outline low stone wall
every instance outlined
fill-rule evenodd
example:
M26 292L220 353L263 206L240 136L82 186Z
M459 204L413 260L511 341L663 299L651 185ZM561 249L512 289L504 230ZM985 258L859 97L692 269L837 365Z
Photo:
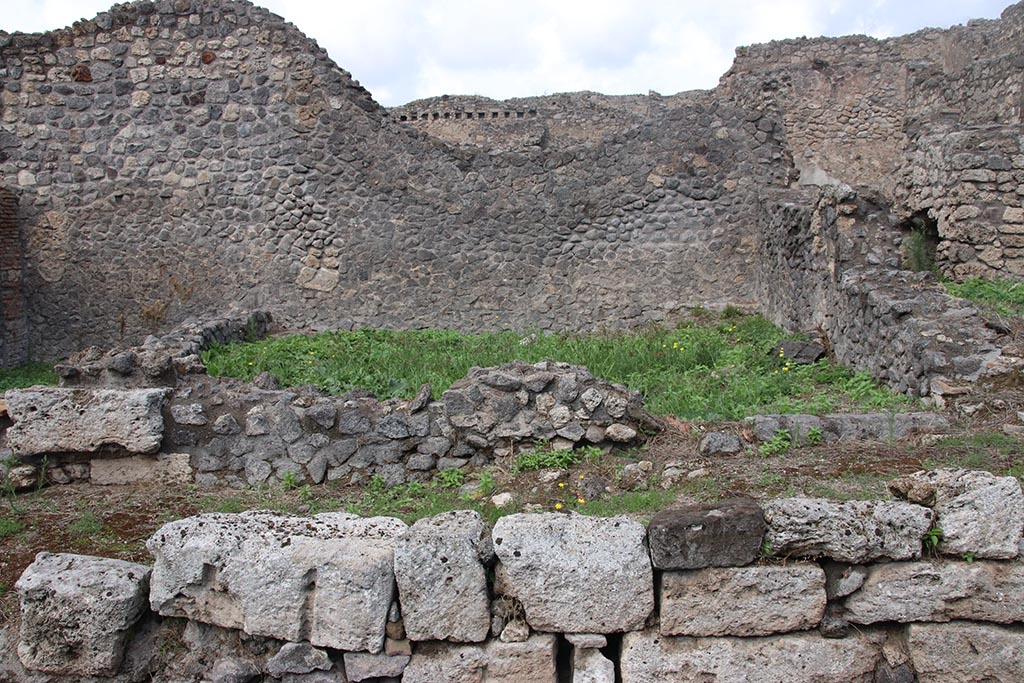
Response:
M44 471L53 484L85 479L100 484L169 480L207 485L258 486L272 479L314 483L332 480L361 485L377 474L389 485L429 479L435 470L485 463L519 445L545 441L558 450L577 446L633 443L659 428L658 420L644 411L639 393L594 377L586 368L548 361L532 364L517 362L490 369L474 368L434 401L430 385L424 385L413 400L380 400L356 391L340 398L324 395L312 386L282 391L267 375L255 384L204 375L194 348L203 335L185 335L179 344L153 342L145 352L113 352L87 363L65 366L61 373L82 382L95 378L116 378L123 384L142 384L169 373L178 374L175 387L102 388L76 387L37 387L6 392L7 408L13 423L6 433L7 448L23 467L35 468L33 477L23 472L19 486L32 487Z
M904 271L904 237L897 218L889 213L883 202L875 202L844 186L826 186L813 199L805 192L780 193L763 204L760 240L762 258L759 278L767 318L788 329L803 330L826 338L837 362L866 371L896 390L912 396L931 397L941 403L942 394L963 384L1016 372L1022 366L1021 349L1000 330L987 324L970 302L949 296L931 273Z
M1024 520L1024 495L1016 478L962 470L937 470L906 475L889 486L903 500L839 502L800 498L755 503L748 499L663 511L646 528L627 517L597 518L555 513L509 515L490 529L474 511L449 512L408 525L393 518L327 513L303 519L266 512L203 515L168 523L146 543L155 560L153 567L101 558L41 553L17 583L22 613L16 661L0 661L14 683L30 680L28 670L53 673L51 680L115 680L234 681L460 683L464 681L610 683L738 682L1016 681L1024 667L1024 566L1019 558ZM179 634L176 655L156 664L160 631Z

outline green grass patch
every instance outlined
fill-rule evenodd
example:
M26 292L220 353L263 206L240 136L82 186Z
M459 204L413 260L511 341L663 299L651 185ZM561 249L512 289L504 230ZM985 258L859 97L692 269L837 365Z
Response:
M606 517L621 515L639 515L648 517L665 508L675 501L677 496L676 492L668 490L651 490L645 491L628 492L623 494L598 500L588 501L584 504L574 506L575 511L589 516Z
M954 296L964 298L983 305L983 307L1003 316L1019 316L1024 315L1024 283L1002 278L991 279L973 278L961 283L945 282L944 285L948 293Z
M10 369L0 370L0 394L9 389L20 388L38 385L57 385L57 377L53 370L52 364L43 362L34 362Z
M525 335L509 332L466 334L444 330L368 330L327 332L315 335L296 335L210 349L203 356L210 373L250 379L267 371L288 386L312 384L335 396L356 389L368 389L381 398L411 398L423 383L430 383L436 397L475 366L488 367L519 360L533 363L546 359L583 365L597 376L641 392L649 411L705 421L736 419L762 412L830 412L841 408L874 409L907 405L905 398L878 386L869 376L823 362L801 367L771 355L770 351L789 335L760 317L706 313L675 328L646 328L639 331L581 335L537 333Z
M19 534L25 528L22 523L15 519L6 516L4 517L0 517L0 539L2 539Z
M365 517L376 516L390 516L397 517L410 524L420 519L453 510L464 509L476 510L491 526L500 517L516 511L513 507L499 509L483 499L467 495L461 495L457 489L447 486L438 480L428 484L412 482L388 488L381 477L375 476L358 499L350 502L345 506L346 511Z

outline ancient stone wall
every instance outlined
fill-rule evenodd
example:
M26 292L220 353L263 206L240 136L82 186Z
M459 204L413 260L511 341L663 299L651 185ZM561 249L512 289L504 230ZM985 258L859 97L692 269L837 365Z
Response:
M879 191L900 217L925 216L935 224L940 241L937 265L944 276L959 280L977 276L1019 277L1023 271L1016 218L1024 189L1024 163L1019 138L1024 92L1024 63L1018 43L1024 27L1024 4L1009 7L999 21L975 21L943 31L931 29L885 41L856 36L833 39L788 40L739 49L733 66L723 78L719 90L743 106L777 113L785 128L787 144L803 185L847 184Z
M22 248L18 222L18 199L15 193L0 186L0 368L12 367L28 361L29 354L25 299L22 282Z
M783 192L764 204L758 250L762 255L759 277L766 316L791 329L797 329L826 338L837 362L868 371L902 393L941 400L942 392L959 385L1013 372L1022 365L1021 350L1001 331L988 325L970 303L947 295L932 273L905 270L910 233L899 228L900 220L876 201L845 188L827 187L820 192L804 190Z
M450 146L392 118L314 44L285 21L241 1L166 1L128 4L61 32L0 37L4 116L0 126L0 178L22 190L26 254L25 275L35 354L50 357L163 329L193 313L207 313L233 303L269 309L284 327L437 326L467 329L621 327L666 320L690 305L754 304L750 267L756 257L751 248L758 189L786 183L789 173L772 123L710 97L696 97L656 118L639 118L579 141L495 150Z
M645 527L628 517L600 518L558 513L514 514L499 519L491 529L476 512L453 511L407 525L398 519L331 513L299 518L265 511L203 515L167 523L148 540L153 567L97 557L41 553L17 581L22 616L16 656L0 656L0 671L15 683L31 680L34 672L48 672L56 680L114 680L247 681L378 681L436 683L486 680L508 683L688 683L707 680L732 681L863 683L867 681L1013 681L1024 666L1024 564L1019 559L1024 521L1024 495L1016 478L962 470L921 471L889 483L899 500L835 502L821 499L735 500L663 511ZM178 642L173 657L159 658L158 642Z

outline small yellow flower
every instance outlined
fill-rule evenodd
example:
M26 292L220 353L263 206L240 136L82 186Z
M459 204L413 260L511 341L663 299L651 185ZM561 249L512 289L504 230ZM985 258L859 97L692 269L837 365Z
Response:
M249 366L253 366L254 364L255 363L251 361L249 362L248 363Z
M565 487L565 483L563 482L559 482L558 486L560 487L558 488L563 488Z
M788 366L784 366L782 369L783 372L788 372L789 370L789 366L787 365Z
M679 346L678 342L673 342L673 348L679 348Z
M577 500L578 504L585 504L586 501L582 498L578 498Z
M662 344L662 348L668 348L667 344Z
M560 503L556 503L554 507L557 510L561 510L563 507L564 506Z
M780 371L776 370L772 373L778 375Z
M584 479L584 475L582 474L580 474L579 477L580 480L583 480Z

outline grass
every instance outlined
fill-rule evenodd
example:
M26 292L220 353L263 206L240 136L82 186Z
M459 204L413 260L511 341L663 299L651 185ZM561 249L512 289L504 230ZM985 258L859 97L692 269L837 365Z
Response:
M4 517L0 517L0 540L19 534L25 528L23 524L17 520L6 516Z
M203 354L209 373L251 379L261 372L270 372L287 386L312 384L336 396L355 389L368 389L381 398L412 398L423 383L431 384L435 398L474 367L489 367L517 360L532 362L548 359L582 365L599 377L642 392L648 411L707 421L731 420L763 412L830 412L851 404L859 410L903 406L908 400L881 387L866 375L824 362L801 366L772 355L771 350L788 335L758 316L708 314L673 328L647 328L640 331L581 335L537 333L525 335L508 332L466 334L445 330L386 331L382 330L335 331L312 335L293 335L244 344L216 347Z
M51 363L39 362L33 362L12 369L0 370L0 394L9 389L20 388L38 385L57 385L57 378Z
M603 517L608 517L620 515L637 515L649 518L655 513L666 508L676 500L677 493L673 491L659 490L629 492L616 496L610 496L606 498L587 502L574 508L576 512L590 516Z
M961 283L945 282L944 286L949 294L981 304L986 308L999 315L1008 316L1024 316L1024 283L1001 278L989 280L980 278L972 278Z

